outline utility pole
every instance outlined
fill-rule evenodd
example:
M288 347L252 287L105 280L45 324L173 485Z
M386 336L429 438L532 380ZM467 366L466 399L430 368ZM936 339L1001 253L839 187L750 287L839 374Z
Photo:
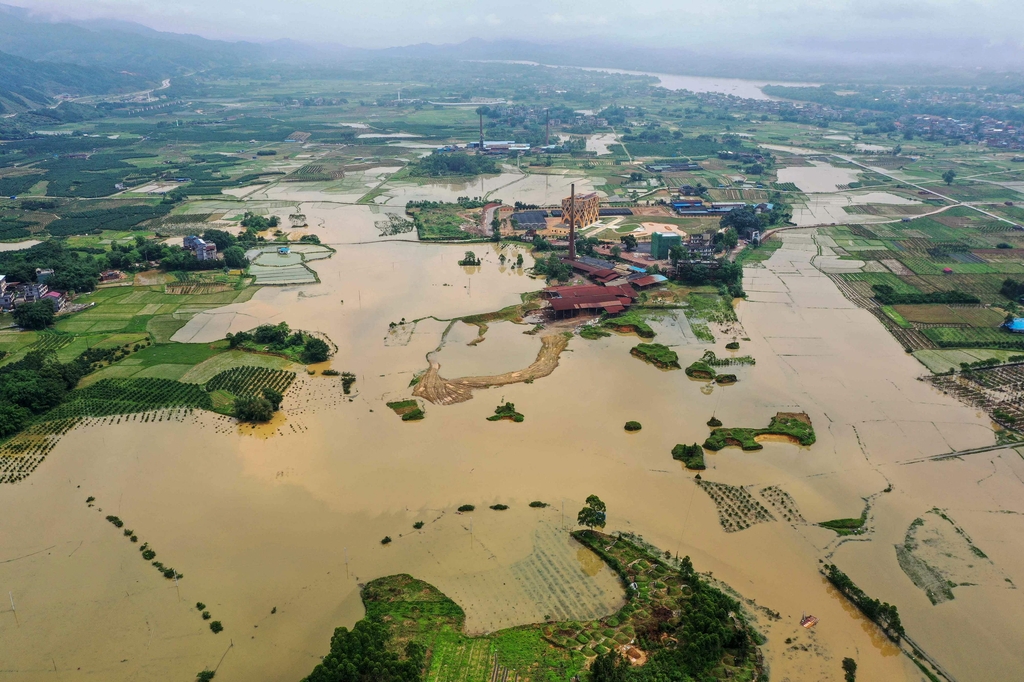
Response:
M344 557L346 569L346 577L348 580L349 576L349 563L347 553L347 547L346 547L344 548L343 549L344 553Z
M574 183L571 187L570 203L569 208L569 261L576 261L575 236L575 198Z
M479 113L479 153L483 154L484 148L484 144L483 121L483 113Z
M545 142L545 146L548 146L550 143L550 113L549 109L545 109L545 115L546 120L545 124L546 130Z

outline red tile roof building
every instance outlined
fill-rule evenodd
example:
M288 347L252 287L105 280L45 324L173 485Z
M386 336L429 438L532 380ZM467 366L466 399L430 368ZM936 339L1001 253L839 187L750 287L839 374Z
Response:
M636 291L628 285L614 286L585 285L573 286L549 287L542 292L549 302L557 318L572 317L581 311L595 313L603 312L612 313L622 312L631 305L637 297Z

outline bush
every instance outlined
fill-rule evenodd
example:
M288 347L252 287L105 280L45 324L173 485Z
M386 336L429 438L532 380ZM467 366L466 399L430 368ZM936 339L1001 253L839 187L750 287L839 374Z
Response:
M715 428L716 427L721 427L724 423L713 415L707 422L707 426Z
M414 529L420 529L424 527L424 525L425 525L423 521L418 521L413 524Z
M470 504L465 504L458 507L457 511L462 512L471 512L475 510L475 506Z
M265 398L250 396L241 396L234 401L234 416L240 420L250 422L268 422L273 417L274 409L273 404Z
M229 268L242 269L248 266L249 262L245 255L244 250L238 246L231 246L222 252L224 262Z
M306 339L302 356L303 361L307 363L317 363L326 361L330 353L330 349L326 342L316 337L310 337Z
M206 606L205 604L201 602L197 602L196 605L197 610L201 611L205 610Z
M208 620L211 618L211 614L207 611L204 610L201 615L201 616L203 620Z
M212 621L210 624L210 630L216 634L220 632L224 629L220 621Z
M642 427L640 423L636 421L626 421L624 428L627 431L633 432L641 430Z
M541 501L533 501L529 503L529 507L534 508L545 508L549 506L549 504Z
M509 509L508 505L500 504L490 505L490 509L498 511L505 510Z
M214 679L215 675L215 671L209 670L204 670L196 675L196 682L209 682Z
M392 540L390 536L386 536L379 542L383 545L391 544Z
M741 347L740 346L739 342L734 341L726 344L726 349L731 350L737 350Z

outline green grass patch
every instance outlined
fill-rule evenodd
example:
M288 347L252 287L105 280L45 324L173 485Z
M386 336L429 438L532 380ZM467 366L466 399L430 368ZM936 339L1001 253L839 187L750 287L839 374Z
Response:
M906 329L912 328L912 325L898 312L891 306L887 305L882 307L882 312L900 327Z
M655 337L655 333L651 327L646 323L645 315L639 310L634 308L621 315L607 319L602 322L603 326L624 333L634 333L641 338L647 339L651 339Z
M604 337L608 337L612 335L608 332L595 325L584 325L579 332L581 337L590 340L595 340Z
M651 344L641 343L631 349L630 354L651 364L663 369L680 369L677 353L669 348L661 344Z
M385 403L387 407L392 410L401 417L402 421L414 421L421 420L425 417L425 413L416 400L410 399L406 400Z
M866 505L865 508L859 518L850 518L836 519L819 523L817 525L834 531L841 536L850 535L854 535L862 533L867 519L868 508Z
M683 462L687 469L698 470L703 470L706 468L703 449L700 445L695 443L691 445L679 444L673 447L672 452L673 459Z
M717 451L729 446L738 446L747 451L759 450L764 447L755 439L759 436L785 436L804 446L812 445L816 439L813 427L807 415L802 413L780 413L772 418L768 427L759 429L747 428L718 428L713 430L703 445L706 450Z

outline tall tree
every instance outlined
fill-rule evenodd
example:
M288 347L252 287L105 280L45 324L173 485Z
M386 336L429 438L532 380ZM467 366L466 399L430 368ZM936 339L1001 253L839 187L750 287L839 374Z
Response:
M606 524L606 505L600 498L595 495L591 495L587 497L585 505L578 514L578 524L592 528L604 528Z

